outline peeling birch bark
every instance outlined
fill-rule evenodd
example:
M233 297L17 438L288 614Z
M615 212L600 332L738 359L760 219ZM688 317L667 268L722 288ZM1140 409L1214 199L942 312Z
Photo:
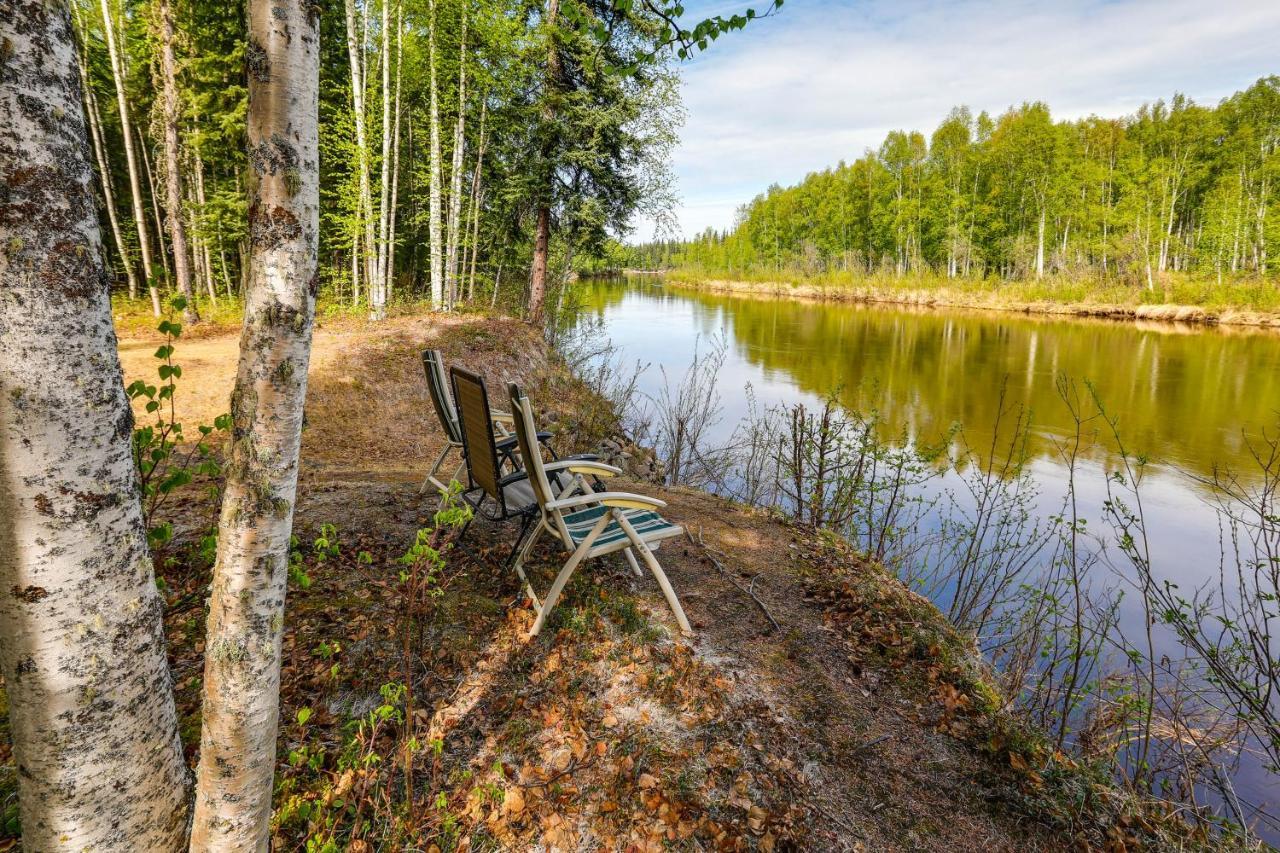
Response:
M193 851L267 850L279 711L279 683L288 553L296 494L301 434L317 282L318 174L319 7L306 3L277 4L269 0L252 0L248 9L249 278L236 381L231 402L232 432L207 628L202 737L191 845Z
M9 704L26 850L180 850L185 844L188 787L162 630L163 605L155 586L130 445L132 421L116 349L74 38L68 6L31 1L8 4L0 23L0 205L0 557L0 662Z

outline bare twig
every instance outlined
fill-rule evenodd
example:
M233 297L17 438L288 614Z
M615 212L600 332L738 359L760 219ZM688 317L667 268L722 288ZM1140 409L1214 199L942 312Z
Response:
M565 769L549 777L545 780L538 780L527 782L517 782L517 787L530 788L548 787L560 779L570 775L578 770L587 768L593 765L596 760L596 756L592 756L589 760L579 763L575 757Z
M775 630L781 632L781 626L764 603L753 591L755 578L752 579L752 588L747 588L740 584L715 556L717 551L705 543L700 530L696 541L687 529L686 536L689 542L702 548L707 558L727 580L739 590L752 599L770 622Z

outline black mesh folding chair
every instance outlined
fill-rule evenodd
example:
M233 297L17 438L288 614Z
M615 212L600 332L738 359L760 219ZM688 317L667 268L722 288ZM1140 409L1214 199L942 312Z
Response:
M446 439L446 444L433 463L420 487L420 493L425 492L429 484L442 493L447 492L449 483L460 478L465 462L462 456L464 449L461 427L458 421L457 410L440 350L423 350L422 357L429 393L435 412ZM493 409L489 415L492 430L497 433L496 444L500 461L505 465L511 465L511 455L516 452L516 439L510 432L511 416L504 412ZM459 459L447 479L441 481L440 476L450 455L455 452L459 454Z
M473 508L473 518L479 515L491 521L521 520L521 529L507 561L512 558L537 514L536 498L524 470L524 462L516 437L496 439L492 425L494 421L483 378L456 365L451 370L453 399L456 403L458 435L469 481L460 496ZM599 463L593 454L580 454L560 460L553 458L544 467L552 473L555 493L572 494L591 490L596 477L620 474L620 469ZM550 453L547 443L550 433L538 432L531 453Z

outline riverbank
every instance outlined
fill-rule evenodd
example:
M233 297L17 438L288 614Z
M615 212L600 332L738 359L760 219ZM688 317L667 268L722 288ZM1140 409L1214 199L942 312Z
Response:
M619 488L655 494L690 535L659 552L697 633L682 641L652 579L635 579L620 561L602 561L575 576L550 626L536 641L522 638L532 619L518 580L502 565L514 528L477 520L464 548L449 550L429 611L408 611L402 556L434 514L435 499L418 494L422 472L443 445L421 377L420 349L438 346L448 361L483 373L496 397L507 378L521 381L562 452L600 447L619 430L612 406L571 375L528 326L509 320L419 314L372 324L354 317L319 321L312 354L284 645L282 704L273 824L273 849L703 849L946 850L1195 849L1203 845L1163 806L1134 798L1014 720L978 652L929 602L839 540L691 489L623 481ZM219 509L204 479L176 494L165 512L175 536L156 556L166 601L166 629L188 759L197 759L209 542ZM178 343L173 358L184 368L174 405L189 431L224 412L239 352L231 320ZM138 330L119 339L126 380L154 378L156 335ZM420 803L403 800L403 757L414 738L432 745L413 770ZM547 586L561 557L544 543L530 563L539 587ZM11 791L16 769L6 742L0 753L0 778ZM412 684L411 711L398 685Z
M496 398L508 378L522 382L561 451L597 448L618 431L616 413L544 349L539 335L515 320L403 315L375 325L352 317L320 322L314 338L285 637L273 831L275 849L618 849L1029 850L1196 848L1195 838L1160 805L1138 801L1014 721L975 648L926 600L837 540L701 492L646 483L621 484L666 499L666 514L691 534L661 549L661 558L698 633L690 643L680 640L660 594L649 579L634 579L621 561L603 561L574 577L549 629L531 643L521 638L533 618L516 578L502 564L515 529L478 520L464 546L450 551L429 613L407 611L401 557L432 518L436 501L417 492L422 473L442 444L422 379L418 352L428 345L485 376ZM167 603L166 627L188 758L196 760L210 533L218 509L203 481L183 490L166 510L176 535L157 557ZM208 424L225 409L239 351L231 322L177 343L174 359L185 368L176 399L178 420ZM156 336L138 331L120 337L126 380L154 377ZM433 746L417 763L418 805L403 801L403 754L414 737ZM536 584L547 585L560 556L545 546L535 553ZM406 665L413 674L412 712L403 699ZM3 778L16 772L5 745Z
M1041 282L994 282L933 277L785 278L729 278L694 270L674 269L665 274L666 285L722 293L832 302L875 303L934 308L955 308L1028 314L1102 318L1123 321L1154 321L1217 325L1280 328L1280 287L1266 282L1246 282L1222 286L1180 278L1166 288L1154 293L1140 289L1050 278Z

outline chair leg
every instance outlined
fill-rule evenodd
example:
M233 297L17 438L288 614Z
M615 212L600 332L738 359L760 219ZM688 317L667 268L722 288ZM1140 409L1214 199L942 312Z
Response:
M559 572L538 611L536 620L529 633L529 637L537 636L544 624L548 615L557 602L561 592L576 568L589 552L595 541L608 525L610 518L606 512L598 521Z
M634 576L638 578L643 576L632 548L628 548L623 551L623 553L631 569Z
M514 569L523 583L536 609L541 607L540 601L523 569L524 562L529 556L544 530L544 523L539 519L534 530L524 543L514 563Z
M531 525L537 518L531 515L524 515L521 520L521 526L517 537L504 563L504 567L510 567L519 552Z
M471 515L464 524L455 541L455 547L461 545L470 527L477 515L487 496L486 494L482 493L479 501L473 506Z
M666 575L653 553L622 512L615 512L614 517L638 551L657 581L683 633L687 636L692 635L693 632L677 596Z
M434 485L439 489L443 489L436 477L449 452L453 449L454 445L451 443L446 443L446 445L437 458L429 470L420 487L419 494L424 493L428 485Z

